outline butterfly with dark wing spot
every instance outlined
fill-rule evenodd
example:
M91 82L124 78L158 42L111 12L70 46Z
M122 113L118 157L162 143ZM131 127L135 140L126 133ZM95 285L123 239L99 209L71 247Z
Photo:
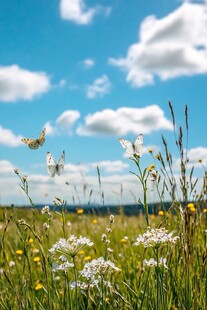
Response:
M126 149L126 153L133 156L134 155L140 157L142 156L143 148L143 136L141 133L136 139L134 143L131 142L131 141L121 138L118 139L123 148Z
M39 146L42 146L44 144L45 140L45 136L46 128L44 128L37 139L29 138L25 138L21 139L22 142L28 145L29 148L34 150L39 148Z
M65 152L63 151L59 160L58 163L56 162L54 158L50 152L47 152L46 156L47 166L47 172L50 177L55 177L55 175L56 175L60 176L62 173L64 169L65 156Z

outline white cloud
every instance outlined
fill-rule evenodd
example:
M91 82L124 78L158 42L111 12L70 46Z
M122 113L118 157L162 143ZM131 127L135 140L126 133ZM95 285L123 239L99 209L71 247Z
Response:
M87 70L87 69L91 69L95 64L95 61L92 59L88 58L84 60L81 62L81 64L83 67L83 68Z
M121 172L124 170L129 168L129 165L124 162L120 160L115 161L111 161L107 160L109 161L104 161L89 163L80 163L76 165L68 164L65 165L65 171L69 171L67 172L72 173L79 171L81 173L97 172L97 167L103 171L101 172L108 173Z
M161 130L161 129L168 130L172 130L172 123L165 117L164 113L159 106L155 105L151 105L144 108L133 108L123 107L116 110L107 109L87 115L85 118L85 124L78 127L77 132L80 135L98 135L102 134L109 135L117 135L122 136L126 135L130 133L138 134L139 133L148 134L154 131Z
M14 170L15 168L11 162L7 160L0 160L0 175L4 174L13 173L14 173Z
M10 102L14 102L21 99L26 100L31 100L35 96L40 95L48 91L50 87L50 81L48 76L43 72L32 72L21 68L17 65L13 65L5 67L0 66L0 101Z
M87 88L86 94L88 98L93 99L97 97L102 97L110 93L111 87L111 83L107 75L103 75L103 76L95 80L91 86L90 84Z
M207 74L207 8L206 4L199 4L184 2L179 8L165 17L158 19L154 16L149 16L144 19L140 27L138 43L129 46L126 57L117 59L112 58L108 59L110 64L125 70L127 74L126 80L135 87L141 87L147 85L153 84L157 75L162 81L181 76L191 76L197 74Z
M1 126L0 127L0 144L5 145L11 147L17 147L22 145L21 138L24 138L20 135L18 135L16 136L10 129L6 129Z
M201 168L203 169L207 164L207 148L199 146L188 150L187 153L188 162L187 166L190 170L192 167L193 166L197 168ZM174 162L175 160L174 169L179 170L180 170L180 159L175 157ZM186 156L186 149L184 149L184 156ZM202 164L198 161L202 160Z
M50 121L48 121L48 123L47 121L43 127L44 128L46 128L46 134L49 136L55 136L58 132L58 128L52 125Z
M102 14L107 16L111 13L111 9L110 7L96 6L91 8L87 8L87 7L84 0L61 0L60 3L60 13L62 18L65 19L69 20L77 24L82 25L86 25L91 23L95 15L100 14Z
M79 111L73 110L66 110L60 115L56 121L57 125L62 129L68 131L70 131L75 122L80 118L80 114Z

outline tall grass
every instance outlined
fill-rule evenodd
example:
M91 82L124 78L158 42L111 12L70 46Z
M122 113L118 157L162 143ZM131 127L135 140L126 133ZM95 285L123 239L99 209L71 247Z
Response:
M144 207L144 214L128 217L120 210L120 214L115 216L109 214L105 216L95 214L86 216L83 209L79 209L75 215L66 212L66 202L57 197L54 201L54 206L51 210L47 205L41 210L36 209L29 190L29 185L26 178L21 176L18 170L14 170L20 182L20 186L27 196L32 209L18 208L0 208L0 215L1 248L0 255L0 309L138 309L142 310L161 309L207 309L207 217L206 196L207 192L206 173L204 168L203 186L199 193L196 188L198 181L193 175L194 171L193 167L188 168L187 146L188 142L188 110L185 106L185 128L177 127L172 105L169 101L174 129L175 141L180 158L180 177L175 176L173 159L166 138L162 137L164 153L154 154L152 150L153 165L143 168L142 158L133 155L134 169L133 173L136 181L142 186L142 197L138 200ZM148 214L148 194L150 182L159 197L160 214ZM101 201L104 205L104 193L102 188L100 172L97 167ZM171 199L170 209L165 211L164 202L166 193ZM58 211L57 206L61 207L62 212Z

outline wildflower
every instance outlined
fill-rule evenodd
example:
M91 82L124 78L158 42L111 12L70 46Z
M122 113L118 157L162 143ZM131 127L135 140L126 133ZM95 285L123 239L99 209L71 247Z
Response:
M158 171L156 171L153 169L154 170L150 170L149 173L149 178L153 183L157 180L159 176Z
M18 255L22 255L23 253L23 252L20 248L18 251L17 249L15 253Z
M105 300L107 303L108 303L110 299L108 298L110 297L106 297Z
M33 258L33 261L36 262L40 262L41 258L38 256L37 256Z
M35 286L35 290L37 290L37 291L43 288L43 285L42 284L38 282Z
M145 258L143 262L143 267L147 266L148 267L157 267L157 261L153 258L149 259L148 262ZM164 268L169 269L166 264L166 258L161 257L159 260L158 264L159 266L163 266Z
M109 238L108 240L106 234L102 234L101 241L105 243L110 243L110 242Z
M121 243L126 243L128 241L124 238L123 238L121 239L120 240Z
M78 253L78 255L82 255L86 253L85 252L84 250L80 250Z
M194 213L196 212L196 208L195 207L191 207L190 210L193 214Z
M158 215L161 216L165 215L164 214L164 211L160 210L159 212L158 210Z
M179 238L178 236L172 237L172 232L168 234L166 229L164 228L152 229L154 228L149 228L146 233L142 234L144 235L139 235L135 244L137 246L141 244L146 248L149 247L158 246L162 244L171 243L176 243Z
M198 163L202 163L202 159L198 159Z
M43 223L43 227L45 230L49 230L50 229L50 225L47 223Z
M148 171L152 171L155 167L154 163L153 165L152 163L147 169Z
M114 221L114 215L110 215L110 223L113 223Z
M14 169L14 173L18 175L19 175L19 170L18 169Z
M14 261L10 261L9 263L9 267L11 267L15 266L15 262Z
M66 273L68 269L69 268L73 268L74 266L74 264L67 261L63 262L62 264L58 265L57 263L53 263L52 267L52 271L54 272L63 271Z
M80 208L76 210L77 214L79 214L79 215L84 213L84 209Z
M87 256L85 256L84 259L86 261L91 260L91 256L89 255Z
M78 239L76 236L72 235L66 240L65 238L60 238L58 242L52 246L53 247L49 250L52 254L59 253L73 257L81 250L85 248L87 246L93 246L93 242L90 241L90 239L80 236Z
M108 253L113 253L113 249L112 249L108 247L107 250Z
M112 231L112 229L110 228L106 228L106 231L109 235Z
M51 215L49 206L44 206L41 211L42 214L46 214Z
M154 157L159 160L160 160L160 158L159 154L156 154Z
M34 242L33 238L30 238L30 236L26 242L28 244L32 244Z
M204 208L203 211L203 213L207 213L207 208Z
M97 224L98 223L97 219L93 219L93 224Z
M100 276L102 277L105 275L109 275L115 271L119 271L122 270L115 266L115 264L109 260L105 261L103 257L100 257L100 258L92 260L90 263L86 263L82 271L79 271L80 275L88 281L92 281L93 282L94 280L101 281Z
M154 219L155 217L154 213L153 215L152 213L150 216L151 219Z
M192 203L188 203L187 206L187 208L191 209L189 208L194 208L194 204Z
M149 149L148 151L149 153L153 153L153 149Z
M27 181L27 176L23 176L22 179L23 183L26 183Z
M33 250L33 254L35 254L39 253L39 249L35 248Z

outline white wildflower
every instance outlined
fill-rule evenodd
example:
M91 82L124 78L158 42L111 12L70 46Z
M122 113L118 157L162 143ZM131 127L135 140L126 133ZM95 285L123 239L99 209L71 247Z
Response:
M63 238L60 238L58 242L54 244L50 250L49 251L53 254L60 253L64 255L75 256L79 251L84 249L87 246L93 246L93 242L90 241L90 239L80 236L78 239L76 236L72 235L67 239Z
M59 265L57 263L53 263L52 268L53 266L52 271L55 272L60 271L64 271L66 273L68 269L69 268L73 268L74 266L74 264L72 263L70 263L67 261Z
M49 230L50 229L50 225L47 223L43 223L43 227L45 230Z
M154 258L150 258L149 260L144 259L143 264L144 267L157 267L157 262ZM164 268L169 269L166 264L166 258L160 257L162 258L160 258L158 263L159 267L163 266Z
M114 221L114 215L110 215L110 222L113 223Z
M172 231L171 233L167 233L167 230L164 228L152 229L154 228L149 228L146 233L142 234L144 235L139 235L135 244L137 246L141 244L146 248L149 247L157 246L162 244L171 243L175 244L179 238L178 236L172 237Z
M51 215L50 211L49 206L44 206L41 211L42 214L46 214Z
M9 267L11 267L15 266L15 262L14 261L10 261L9 263Z

